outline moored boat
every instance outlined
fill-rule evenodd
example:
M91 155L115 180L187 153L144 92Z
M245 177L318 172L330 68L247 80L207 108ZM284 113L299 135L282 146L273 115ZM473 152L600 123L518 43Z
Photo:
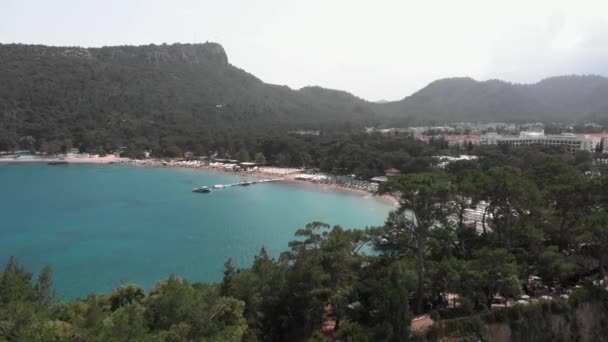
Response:
M206 186L202 186L200 187L194 188L193 187L192 192L203 193L209 193L211 190Z
M51 161L46 164L48 165L65 165L69 163L66 161Z

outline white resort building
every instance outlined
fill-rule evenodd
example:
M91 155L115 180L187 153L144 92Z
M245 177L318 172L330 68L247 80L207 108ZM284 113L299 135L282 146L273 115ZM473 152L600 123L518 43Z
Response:
M507 144L516 146L529 145L562 146L569 152L573 154L579 150L584 150L593 152L600 143L602 139L608 138L608 133L605 137L598 134L593 135L589 134L584 134L564 133L556 135L545 135L543 130L538 131L521 131L519 136L502 136L495 133L489 133L482 136L482 141L487 144L494 145L494 144L501 145Z

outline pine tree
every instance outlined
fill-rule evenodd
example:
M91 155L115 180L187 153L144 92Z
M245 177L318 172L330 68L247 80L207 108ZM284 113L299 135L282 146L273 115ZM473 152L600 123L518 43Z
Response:
M38 281L35 286L36 296L36 304L42 308L48 308L54 304L56 299L55 292L53 288L52 275L52 270L50 266L45 266L38 277Z
M221 286L220 291L223 296L229 296L232 285L232 278L236 272L236 270L233 264L232 265L232 260L230 257L224 264L223 280Z

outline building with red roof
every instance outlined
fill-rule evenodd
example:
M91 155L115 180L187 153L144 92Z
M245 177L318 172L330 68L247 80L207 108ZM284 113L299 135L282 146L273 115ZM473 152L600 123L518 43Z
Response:
M391 176L396 176L401 174L400 170L399 170L395 168L389 168L384 171L386 176L388 177Z
M590 151L606 152L608 149L608 133L578 133L577 136L585 139L588 143L586 149ZM598 149L601 150L602 151L598 151Z

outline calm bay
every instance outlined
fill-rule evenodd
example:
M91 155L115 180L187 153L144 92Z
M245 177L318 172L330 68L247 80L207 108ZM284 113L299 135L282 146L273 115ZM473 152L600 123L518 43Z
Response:
M347 228L362 228L383 223L393 204L386 200L314 185L283 182L217 190L207 194L192 193L191 189L196 186L238 182L244 178L240 176L187 169L143 168L115 165L98 165L76 164L53 166L38 163L0 164L0 261L5 262L11 254L29 269L37 272L46 264L54 269L55 288L62 298L68 299L106 291L124 284L136 283L146 288L173 274L195 281L213 282L221 280L223 264L230 257L238 267L247 267L263 245L274 258L287 248L288 241L293 240L295 230L312 221L321 221Z

